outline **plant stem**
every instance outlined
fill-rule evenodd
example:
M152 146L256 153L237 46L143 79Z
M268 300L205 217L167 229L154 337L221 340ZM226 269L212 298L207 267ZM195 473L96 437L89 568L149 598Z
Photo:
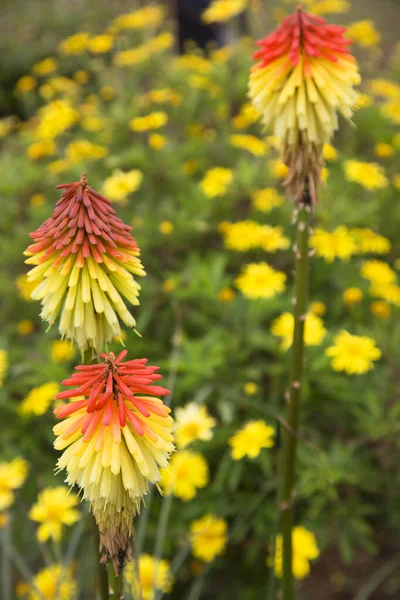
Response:
M281 472L281 483L279 491L280 528L283 542L283 578L282 582L283 600L293 600L292 545L292 534L294 505L294 486L298 428L299 424L299 408L301 393L303 369L304 339L304 328L307 309L308 297L309 262L309 223L311 207L308 201L308 194L306 193L302 202L295 212L297 226L296 243L294 248L295 256L294 311L294 328L291 361L290 386L286 416L287 427L283 430L283 442Z
M101 600L109 600L109 586L107 570L104 565L100 561L100 554L99 550L100 544L100 538L97 524L94 517L92 515L93 531L94 542L95 548L95 552L97 567L97 585L99 596Z
M3 527L2 536L1 538L2 542L1 567L1 578L2 586L1 584L2 595L1 597L5 600L11 600L12 586L12 570L9 549L11 545L11 525L10 521L11 517L6 517L7 521Z
M162 557L163 550L168 524L170 514L173 500L173 496L172 493L165 496L162 501L161 509L157 529L154 550L155 567L154 582L154 599L159 600L160 594L159 590L157 586L159 578L158 576L159 562Z
M109 562L107 566L109 585L110 583L110 598L117 600L124 600L123 583L123 574L122 570L118 575L115 572L114 567L112 562Z

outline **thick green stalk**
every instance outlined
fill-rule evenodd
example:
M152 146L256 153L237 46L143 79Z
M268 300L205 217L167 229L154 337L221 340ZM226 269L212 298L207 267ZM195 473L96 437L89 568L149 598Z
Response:
M92 515L93 531L94 541L96 554L97 570L97 589L100 600L109 600L109 591L108 576L106 567L100 562L100 554L99 550L100 544L100 538L97 524L94 517Z
M309 269L309 223L311 208L308 203L299 206L296 210L296 222L297 226L296 241L294 249L295 259L294 310L294 329L291 362L290 385L286 415L286 422L283 431L283 442L281 472L281 483L279 493L280 529L283 541L283 577L282 582L283 600L293 600L292 545L292 530L293 524L295 471L297 443L299 420L299 407L301 395L303 368L304 340L304 327L308 301ZM307 194L304 200L308 200Z
M123 573L121 570L117 576L112 562L109 562L107 566L109 583L110 589L110 598L114 600L124 600L123 583Z

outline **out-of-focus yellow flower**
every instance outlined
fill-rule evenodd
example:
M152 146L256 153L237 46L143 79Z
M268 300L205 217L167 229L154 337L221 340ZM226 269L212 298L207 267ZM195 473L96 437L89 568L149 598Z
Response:
M278 226L274 227L267 225L261 225L253 221L241 221L234 223L225 222L221 231L224 237L225 246L230 249L243 252L255 248L260 248L267 252L276 252L277 250L289 248L290 240L283 235L283 228Z
M400 100L400 86L398 83L382 78L377 78L379 79L374 79L369 82L369 89L374 95L383 97L387 99L394 100Z
M100 88L100 95L105 101L109 101L113 99L115 97L115 93L114 89L110 86L104 86Z
M160 149L164 148L167 142L165 137L161 135L156 133L152 133L151 135L150 133L148 140L150 147L151 147L156 150L160 150Z
M224 239L225 246L230 249L243 252L259 246L259 239L260 225L256 222L247 220L245 221L240 221L236 223L224 222L224 226L221 229Z
M295 526L292 532L292 569L294 577L299 580L303 579L309 575L310 571L310 561L319 557L319 551L314 534L301 526ZM276 576L280 578L283 576L283 545L282 536L279 534L276 539L275 552L275 557L267 558L267 564L274 567Z
M394 149L392 145L388 143L378 143L375 147L374 151L376 156L377 156L381 158L387 158L393 156L394 152Z
M200 453L192 452L188 450L182 450L172 455L169 466L162 470L162 474L160 484L166 494L172 494L184 501L188 501L195 497L197 490L207 486L209 478L209 471L208 464Z
M130 66L138 64L148 59L149 55L147 46L143 44L143 45L138 47L122 51L116 53L113 60L115 65L119 67Z
M383 299L392 304L396 306L400 307L400 286L395 284L392 284L380 287L376 287L372 286L370 292L372 294Z
M351 3L347 0L316 0L308 6L310 11L317 15L331 14L336 13L347 13L351 7Z
M29 593L26 600L73 600L76 594L77 589L73 576L72 568L57 564L53 564L38 572L34 577L32 581L32 586L29 586Z
M230 137L230 143L234 146L248 151L255 156L261 156L265 154L267 149L266 143L254 136L250 135L245 135L235 134Z
M374 368L374 361L381 359L381 351L376 346L375 340L365 336L352 335L347 331L343 330L334 337L334 345L326 349L325 354L332 358L331 365L334 370L340 372L344 372L350 375L356 374L358 375L363 374Z
M378 254L387 254L391 248L391 242L386 238L378 234L367 228L354 228L350 230L350 233L356 241L357 246L356 253L359 254L373 253Z
M388 319L392 316L392 311L390 305L386 301L382 300L378 300L370 303L370 312L375 316L382 319Z
M384 104L381 108L381 111L382 115L388 118L398 125L400 124L400 101L395 101L397 102L388 102Z
M384 168L376 163L371 163L353 160L348 160L344 162L345 177L350 181L353 181L360 184L360 185L369 190L381 189L387 187L389 182L385 175Z
M68 340L57 340L51 343L51 357L52 361L58 363L71 360L75 354L75 351L72 343Z
M232 47L226 46L211 51L210 56L212 62L217 63L226 63L232 55L232 51L233 53Z
M56 144L51 140L47 140L49 141L45 141L37 142L32 144L28 147L27 152L29 158L34 161L38 160L44 157L53 155L56 151Z
M136 117L130 121L130 127L133 131L138 132L142 132L150 130L155 130L165 126L168 120L168 116L165 112L159 111L158 112L154 112L142 117Z
M182 169L185 173L190 175L191 174L195 172L198 168L198 161L194 159L189 159L182 164Z
M69 37L65 39L59 44L58 48L61 53L67 55L79 55L83 53L87 50L89 39L89 35L84 32L80 32Z
M129 563L124 570L126 582L131 585L132 597L140 597L144 600L154 600L156 594L156 590L163 592L164 594L169 593L172 589L174 579L170 572L169 562L166 560L158 560L147 554L142 554L139 559L139 564L138 568L140 581L137 581L136 567L133 563Z
M237 461L246 456L252 459L256 458L259 455L262 448L270 448L274 446L274 441L273 437L275 432L274 428L268 425L262 420L255 420L249 422L235 433L229 440L229 444L232 448L231 453L233 459Z
M233 301L236 295L234 290L231 288L222 288L218 293L218 300L223 303L229 303Z
M0 119L0 138L6 137L6 136L14 130L18 123L18 119L14 116L9 116L11 117L7 117Z
M27 75L22 77L18 80L15 88L15 92L21 94L29 92L35 89L36 85L37 85L37 81L34 77Z
M251 396L256 394L258 390L258 387L256 383L251 381L246 383L243 386L243 390L245 394Z
M64 159L58 159L60 160L53 161L49 163L46 167L49 173L56 175L60 174L68 170L70 166L70 164L68 160Z
M24 336L28 335L33 332L34 327L34 323L30 320L22 320L17 323L17 330L20 335Z
M235 129L244 129L248 127L259 120L261 115L260 115L255 107L251 103L247 103L242 105L240 109L238 114L232 119L232 124Z
M81 126L82 124L82 128L88 131L100 131L106 127L106 122L103 118L99 117L87 117L83 119L82 118Z
M227 188L233 181L233 174L231 170L223 167L215 167L207 171L200 183L200 187L205 195L212 198L225 195Z
M0 349L0 389L3 385L3 382L7 373L9 364L7 351L3 349Z
M212 66L211 62L205 58L196 54L185 54L180 56L175 59L175 64L179 69L197 72L203 74L207 73L211 70Z
M33 65L33 71L36 75L41 76L45 76L50 74L54 72L57 68L58 64L56 58L49 57Z
M26 397L20 404L17 409L18 413L23 416L34 415L38 416L44 414L48 409L59 390L59 385L54 382L50 382L37 387L33 388Z
M166 87L165 88L155 89L151 90L144 94L139 97L139 101L145 105L153 103L158 104L170 104L174 106L178 106L182 100L182 96L172 88Z
M168 293L170 293L176 289L176 284L172 279L168 279L163 282L161 287L163 292Z
M4 528L8 523L9 521L9 515L5 513L0 513L0 529Z
M396 188L400 190L400 174L395 174L394 176L393 174L392 180L393 184Z
M143 177L142 172L136 169L126 172L116 169L110 177L105 180L103 187L103 194L113 202L124 202L130 194L135 192L140 188Z
M208 441L212 439L213 435L212 429L216 426L216 420L208 414L208 410L206 406L192 402L185 405L183 408L179 407L175 409L175 421L174 430L176 443L179 449L183 449L195 440Z
M27 276L28 275L24 274L17 277L16 282L16 286L18 294L22 299L28 302L32 301L31 294L38 285L34 282L29 282Z
M45 195L42 193L37 193L32 195L29 201L31 206L35 208L37 208L41 206L45 203L46 199Z
M374 24L372 20L362 20L350 24L345 35L363 47L370 47L378 45L380 43L381 37L380 33L376 30Z
M253 207L265 213L268 213L274 208L282 205L284 201L282 197L275 188L266 188L254 191L251 195Z
M310 303L310 312L315 315L319 316L323 316L326 312L327 308L325 304L323 302L319 301L315 301Z
M271 332L274 336L282 338L280 347L283 351L287 351L291 346L293 341L294 325L294 317L292 313L284 312L272 322ZM326 334L326 330L322 321L319 317L312 313L308 313L305 318L304 337L304 342L306 346L320 346Z
M376 288L384 287L394 283L396 280L396 274L394 270L386 263L382 261L378 260L370 260L364 262L361 268L360 273L362 277L370 281L371 285Z
M74 108L69 100L59 99L51 102L38 110L39 121L36 130L36 134L39 139L53 139L74 125L79 120L79 112Z
M248 0L212 0L211 4L208 7L202 14L202 20L206 23L225 22L236 16L245 10L248 4Z
M356 251L356 243L346 226L338 226L332 233L321 229L316 229L310 239L310 246L316 250L316 254L324 259L326 263L331 263L337 258L344 260L348 260Z
M162 221L159 226L159 230L162 234L167 235L171 234L173 232L174 228L174 226L172 222L168 221Z
M165 7L158 5L153 5L151 6L147 6L129 13L120 15L113 20L112 24L118 29L138 29L156 27L161 24L165 15Z
M226 521L211 514L206 514L201 518L190 523L190 540L192 548L192 552L195 557L203 561L208 562L213 561L215 557L223 552L227 542L227 525Z
M80 84L84 84L88 82L90 78L90 74L88 71L84 70L78 70L73 74L73 78L76 82Z
M108 52L112 49L114 42L114 38L110 35L104 34L102 35L98 35L93 37L89 39L87 47L90 52L94 54L103 54Z
M265 262L251 263L245 266L235 282L236 287L241 291L244 296L250 299L266 299L273 298L276 294L284 291L286 276L284 273L277 271Z
M103 158L108 154L108 150L106 147L95 144L84 139L77 139L67 145L66 150L66 155L67 159L73 163L77 163L86 160L97 160Z
M0 512L12 505L14 499L14 495L13 491L21 487L24 483L26 479L28 470L28 464L22 457L18 457L9 462L0 462Z
M37 501L32 507L29 513L29 518L34 521L41 523L37 530L37 537L40 542L45 542L50 538L57 542L61 541L63 525L71 526L77 522L80 518L80 512L75 508L79 503L79 499L75 494L70 492L69 488L65 486L59 486L57 487L44 489L38 496Z
M325 143L323 147L323 155L326 160L331 161L336 161L338 157L338 153L336 149L332 146L329 144Z
M346 289L345 289L343 293L343 299L344 301L348 306L352 306L361 302L364 296L362 290L356 287L351 287Z
M273 160L269 162L269 164L270 170L272 175L277 178L280 179L287 177L289 170L287 166L280 160Z

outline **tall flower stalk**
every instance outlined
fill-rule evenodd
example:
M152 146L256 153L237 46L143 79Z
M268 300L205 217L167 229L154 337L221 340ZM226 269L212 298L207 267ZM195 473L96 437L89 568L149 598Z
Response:
M338 126L338 111L349 120L358 94L352 87L360 81L355 58L347 51L351 42L344 36L345 28L327 24L324 19L305 12L299 7L293 14L285 18L276 31L257 43L261 47L253 56L259 61L252 67L249 84L249 94L265 125L273 128L274 134L281 139L282 157L288 168L288 175L284 183L287 192L295 201L294 221L296 225L294 297L294 327L289 388L280 465L279 504L279 529L283 544L283 572L282 591L284 600L293 599L292 533L294 514L296 455L300 416L300 403L303 381L304 329L307 312L309 279L309 232L312 209L318 202L318 190L323 162L323 144L329 142Z

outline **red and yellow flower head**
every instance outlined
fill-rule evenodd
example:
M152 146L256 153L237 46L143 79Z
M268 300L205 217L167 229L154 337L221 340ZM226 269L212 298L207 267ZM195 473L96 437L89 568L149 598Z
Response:
M290 170L285 184L288 191L300 201L306 189L315 203L317 198L317 190L322 162L322 148L324 143L329 141L338 127L338 111L349 120L352 115L352 110L358 95L352 87L360 82L356 61L347 48L352 42L344 37L346 28L328 24L323 18L304 12L300 6L293 15L287 16L275 32L258 42L260 49L253 56L259 61L251 69L249 94L265 125L274 127L274 135L280 138L283 146L283 158Z
M109 201L89 186L85 174L79 182L56 186L65 189L52 214L31 236L35 242L24 251L28 258L25 263L36 265L28 274L28 280L38 284L32 293L32 299L42 300L42 318L52 325L60 315L59 331L61 335L76 341L82 352L89 347L98 351L115 336L121 335L120 320L128 327L134 327L136 323L125 303L124 298L131 304L137 305L140 286L133 277L146 275L139 258L140 251L136 242L130 233L131 227L123 223L116 215Z
M76 484L81 488L84 498L89 500L100 532L100 542L104 563L113 560L117 570L122 569L125 561L129 556L129 540L132 534L132 521L151 482L156 483L160 478L160 469L167 466L170 453L174 451L170 410L157 396L166 396L170 391L153 383L162 377L156 373L158 367L146 365L148 359L139 359L122 362L128 351L124 350L117 357L112 353L100 355L104 362L97 364L77 366L74 375L62 383L75 389L60 392L55 398L62 400L68 398L70 402L55 409L56 418L63 420L54 427L54 433L58 436L54 445L57 450L66 449L58 461L58 468L67 470L66 482L71 486Z

